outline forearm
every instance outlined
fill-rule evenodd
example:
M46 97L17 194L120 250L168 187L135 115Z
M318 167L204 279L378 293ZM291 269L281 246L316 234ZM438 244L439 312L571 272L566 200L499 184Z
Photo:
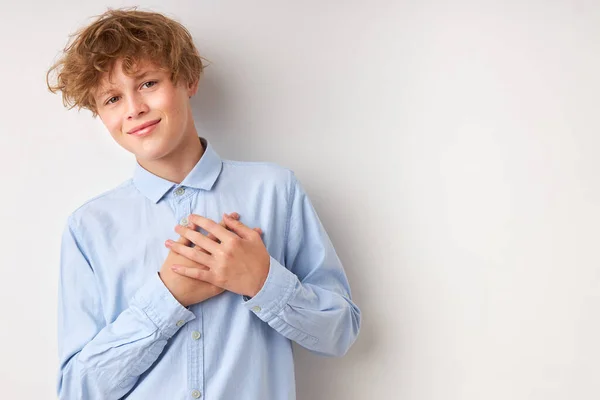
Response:
M101 330L97 336L61 366L61 378L59 384L59 399L117 399L123 396L135 383L140 374L146 370L158 357L167 341L156 327L135 309L128 309L121 314L115 322Z
M272 258L268 277L263 287L256 296L246 301L245 306L281 334L314 352L329 356L341 356L345 354L356 339L360 328L361 317L359 308L352 301L349 293L340 285L316 285L309 283L301 283L298 277L284 267Z
M157 276L153 276L134 296L129 307L120 314L116 320L102 328L93 338L81 346L73 343L81 343L83 338L76 330L70 331L64 323L61 328L62 332L59 336L61 352L61 362L58 387L59 399L119 399L129 391L137 381L140 375L148 369L160 355L168 341L184 323L194 318L193 313L181 306L171 295ZM76 323L75 314L65 318Z

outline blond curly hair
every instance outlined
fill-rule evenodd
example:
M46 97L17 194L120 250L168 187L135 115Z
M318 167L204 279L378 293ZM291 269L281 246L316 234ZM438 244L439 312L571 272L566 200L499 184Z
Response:
M205 67L189 31L180 23L159 13L139 10L134 8L110 9L97 17L95 21L70 35L61 57L46 73L46 82L51 93L61 92L64 106L70 109L76 107L90 110L94 118L98 115L94 93L98 86L103 73L110 73L116 61L121 58L124 73L129 76L134 76L141 62L150 61L160 68L171 72L171 81L176 85L181 78L186 83L193 83L200 79ZM55 83L50 83L50 76L55 73Z

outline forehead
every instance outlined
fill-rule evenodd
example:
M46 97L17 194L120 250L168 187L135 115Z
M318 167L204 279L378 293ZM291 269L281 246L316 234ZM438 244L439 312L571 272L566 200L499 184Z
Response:
M120 86L119 81L121 79L126 79L137 80L141 79L150 73L157 72L166 72L166 69L157 64L147 60L142 60L137 62L128 73L124 69L122 60L117 60L107 73L106 71L100 75L95 93L97 97L107 94ZM123 77L115 80L115 75Z

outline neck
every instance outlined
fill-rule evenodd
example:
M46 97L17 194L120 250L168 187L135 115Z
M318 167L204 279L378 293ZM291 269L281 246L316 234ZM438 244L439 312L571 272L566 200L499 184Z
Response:
M205 150L202 145L198 136L196 133L188 135L171 154L159 159L148 161L138 159L137 161L143 168L160 177L175 183L181 183L198 162L201 158Z

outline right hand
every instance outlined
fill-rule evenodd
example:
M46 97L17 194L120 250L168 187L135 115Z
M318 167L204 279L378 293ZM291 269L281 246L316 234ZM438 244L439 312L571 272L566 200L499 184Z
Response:
M170 251L158 274L167 288L180 304L186 307L193 304L199 303L224 292L224 289L205 282L180 275L172 271L170 267L174 264L206 269L206 267L191 260L173 251ZM191 243L187 238L180 236L177 242L190 247ZM240 216L236 212L229 214L231 218L238 220ZM218 240L214 235L210 234L206 237L216 241ZM219 223L226 228L224 220ZM254 228L261 233L260 228Z

